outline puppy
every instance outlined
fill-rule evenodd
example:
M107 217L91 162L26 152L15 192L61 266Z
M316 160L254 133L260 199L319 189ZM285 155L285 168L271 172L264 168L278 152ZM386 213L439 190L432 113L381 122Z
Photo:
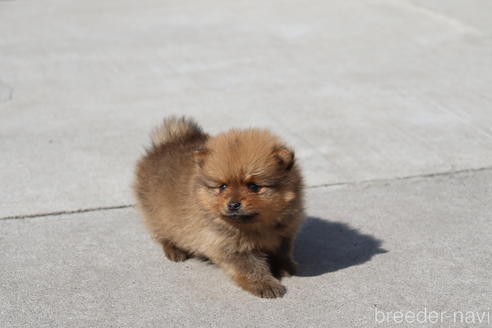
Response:
M161 244L168 259L179 262L194 256L207 259L219 266L242 288L259 297L270 298L282 297L287 289L278 281L281 276L294 275L297 266L291 256L293 240L303 217L302 177L292 151L277 137L266 130L255 129L233 130L214 136L209 136L191 119L171 117L152 133L152 145L137 164L134 188L138 207L154 239Z

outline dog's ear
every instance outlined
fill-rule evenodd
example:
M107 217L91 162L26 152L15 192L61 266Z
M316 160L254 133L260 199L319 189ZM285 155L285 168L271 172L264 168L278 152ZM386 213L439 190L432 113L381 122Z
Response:
M293 167L295 159L295 155L293 151L284 146L280 146L275 148L273 154L278 163L281 168L288 171L289 170Z
M193 160L199 167L203 167L204 162L206 158L210 152L209 149L205 148L200 148L192 152Z

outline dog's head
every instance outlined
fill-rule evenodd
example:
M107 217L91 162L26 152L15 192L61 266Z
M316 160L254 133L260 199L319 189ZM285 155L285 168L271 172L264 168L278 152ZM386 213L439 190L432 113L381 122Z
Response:
M201 207L210 213L226 222L236 226L248 224L270 224L298 197L301 181L296 165L293 151L286 147L281 140L266 130L249 129L247 130L232 130L209 139L204 148L195 152L194 158L198 168L197 180L198 184L198 197Z

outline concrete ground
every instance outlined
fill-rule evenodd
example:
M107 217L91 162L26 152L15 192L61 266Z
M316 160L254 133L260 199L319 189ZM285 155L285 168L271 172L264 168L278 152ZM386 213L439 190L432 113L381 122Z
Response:
M464 0L201 1L113 0L103 1L0 1L0 327L487 327L492 326L492 22L492 1ZM257 299L234 286L217 267L193 260L179 264L168 262L146 233L134 208L130 190L133 166L148 141L148 131L170 113L192 115L212 134L232 127L267 126L294 147L306 178L307 219L296 244L295 255L301 266L298 276L282 280L289 290L282 300Z

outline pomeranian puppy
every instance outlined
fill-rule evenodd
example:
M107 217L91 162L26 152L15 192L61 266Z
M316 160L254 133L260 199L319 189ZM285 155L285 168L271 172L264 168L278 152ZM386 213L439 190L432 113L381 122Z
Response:
M209 136L191 119L171 117L152 133L152 145L137 164L134 188L138 207L154 239L161 244L168 259L179 262L194 256L207 259L219 266L242 288L259 297L270 298L282 297L287 290L279 281L279 277L293 275L297 268L292 256L293 240L303 218L303 184L299 168L295 161L294 154L280 139L266 130L257 129L233 130L214 136Z

